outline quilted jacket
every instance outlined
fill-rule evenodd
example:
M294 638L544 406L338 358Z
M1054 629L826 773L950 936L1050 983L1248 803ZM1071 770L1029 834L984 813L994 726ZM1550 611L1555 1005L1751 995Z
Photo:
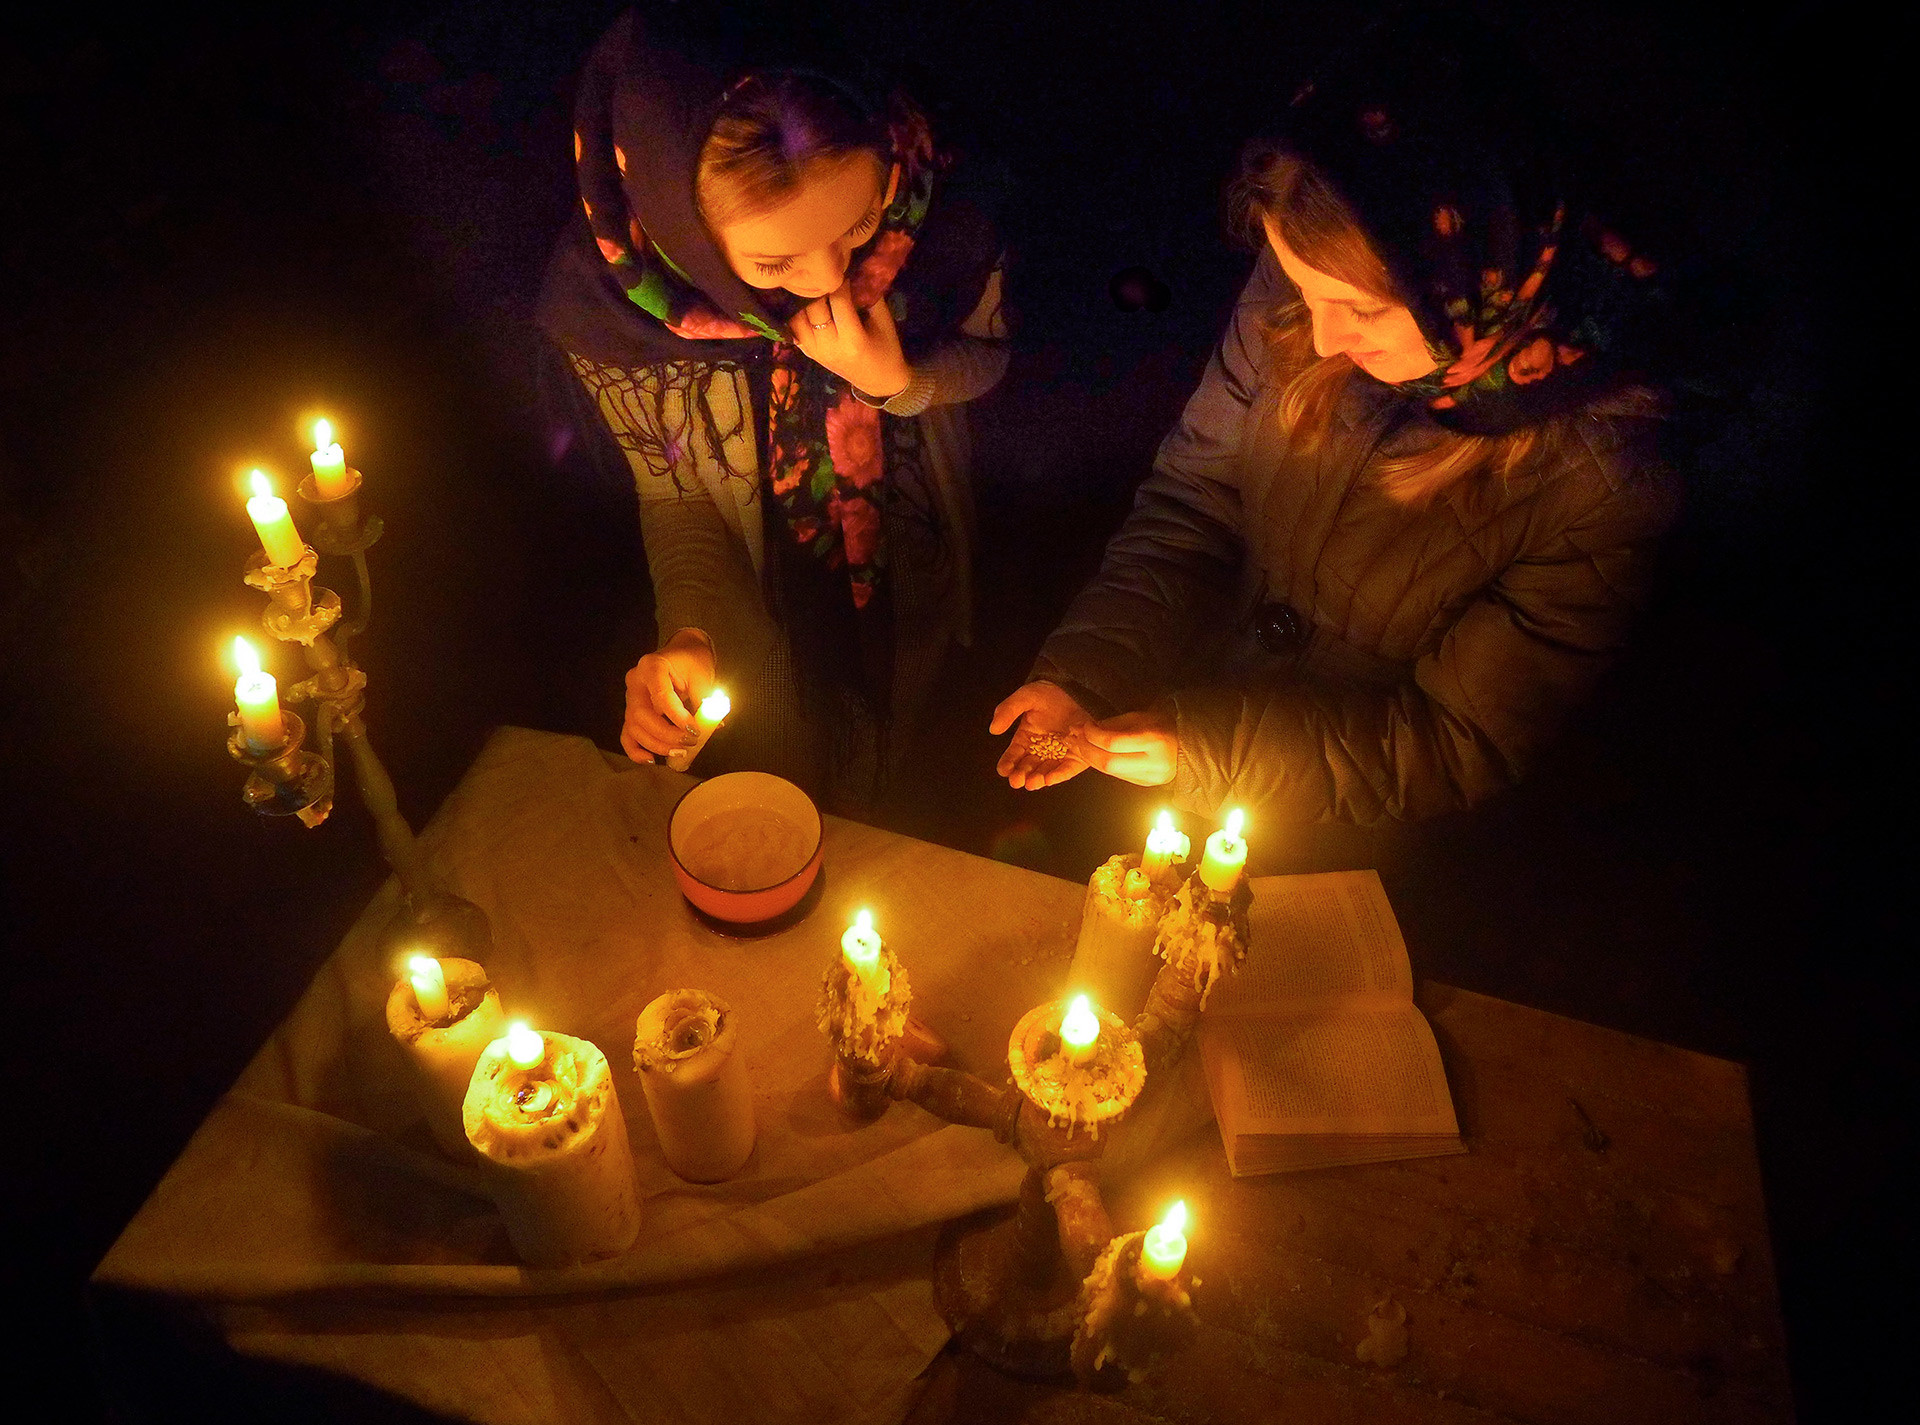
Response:
M1032 676L1061 684L1099 717L1170 700L1180 745L1174 802L1206 816L1239 805L1265 826L1308 820L1416 819L1471 805L1512 783L1616 656L1648 591L1655 544L1679 513L1679 479L1659 454L1660 420L1650 393L1626 391L1569 417L1564 435L1512 476L1470 476L1422 507L1394 502L1368 474L1378 460L1444 437L1392 389L1357 374L1341 397L1329 437L1312 457L1292 452L1275 414L1278 393L1265 383L1267 313L1290 290L1271 253L1263 255L1182 419L1166 440L1098 574L1045 644Z

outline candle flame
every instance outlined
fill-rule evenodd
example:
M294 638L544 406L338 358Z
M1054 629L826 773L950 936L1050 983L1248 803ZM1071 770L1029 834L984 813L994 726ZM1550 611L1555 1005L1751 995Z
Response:
M426 955L414 954L407 961L409 971L414 975L430 976L441 970L441 966L435 958Z
M333 436L333 429L330 422L323 418L316 421L314 427L314 443L316 452L324 452L334 443Z
M538 1065L544 1056L545 1046L543 1037L522 1021L515 1021L510 1024L506 1038L506 1053L508 1058L517 1068L530 1069Z
M871 911L863 908L856 914L856 927L863 933L871 933L874 929Z
M1228 814L1225 825L1226 836L1230 840L1237 840L1241 838L1245 822L1245 812L1240 809L1235 809Z
M1060 1034L1064 1042L1077 1048L1082 1048L1094 1042L1099 1035L1100 1023L1092 1009L1089 996L1082 994L1074 997L1063 1019Z
M730 713L731 706L729 697L723 690L716 688L701 703L699 712L702 717L715 722L723 721Z
M1162 810L1159 814L1156 822L1155 831L1160 837L1170 837L1176 833L1172 814L1169 810Z
M234 640L232 652L234 663L243 678L257 677L262 671L261 661L255 649L245 638L237 636Z
M1188 1209L1184 1200L1177 1200L1168 1210L1159 1225L1163 1232L1173 1236L1183 1236L1188 1224Z
M252 496L256 498L274 498L274 491L271 483L265 472L259 469L255 469L250 472L249 481Z

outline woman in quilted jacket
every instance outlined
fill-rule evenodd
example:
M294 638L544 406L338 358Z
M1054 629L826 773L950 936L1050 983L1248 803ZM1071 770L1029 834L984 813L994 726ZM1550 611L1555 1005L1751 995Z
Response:
M1246 146L1230 206L1261 256L1220 345L1092 582L1045 644L1029 681L999 705L991 730L1017 729L998 767L1014 787L1050 787L1090 766L1141 785L1169 785L1176 804L1204 815L1241 805L1262 824L1421 818L1471 805L1512 783L1619 651L1647 590L1655 544L1678 514L1678 481L1660 455L1663 402L1639 364L1665 303L1663 269L1589 212L1504 75L1435 36L1402 32L1370 41L1296 98L1277 131Z

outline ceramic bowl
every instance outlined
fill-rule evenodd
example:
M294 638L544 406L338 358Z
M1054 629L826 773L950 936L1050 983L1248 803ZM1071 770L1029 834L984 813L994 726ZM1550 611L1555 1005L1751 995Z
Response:
M775 918L792 909L805 896L819 872L823 855L823 823L818 809L804 791L784 779L762 772L744 771L720 775L701 782L683 795L669 818L668 844L674 877L687 900L701 912L731 924L750 925ZM711 866L703 867L712 880L705 879L687 865L687 848L698 846L700 834L715 818L757 814L783 819L800 832L791 857L792 864L772 866L754 880L768 880L769 884L748 886L716 884Z

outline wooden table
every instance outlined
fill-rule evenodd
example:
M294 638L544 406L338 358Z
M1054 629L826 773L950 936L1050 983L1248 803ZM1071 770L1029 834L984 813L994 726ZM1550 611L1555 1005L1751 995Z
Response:
M1744 1069L1740 1065L1430 982L1418 994L1442 1049L1469 1155L1233 1180L1216 1136L1195 1143L1165 1174L1208 1181L1208 1217L1192 1234L1198 1346L1116 1396L1092 1402L1004 1379L967 1357L944 1356L917 1421L1148 1422L1565 1422L1776 1422L1794 1417ZM1390 1300L1405 1309L1409 1352L1391 1369L1363 1364L1355 1353L1375 1306ZM1117 1215L1136 1218L1151 1209L1121 1201Z
M950 1350L934 1361L924 1393L910 1387L941 1341L924 1287L925 1245L938 1218L1010 1198L1020 1165L977 1130L943 1129L908 1104L854 1136L824 1101L825 1044L811 1024L811 993L851 905L871 899L914 973L915 1006L975 1072L1003 1075L1005 1034L1019 1011L1059 991L1083 888L847 822L829 826L827 898L806 922L752 948L719 940L692 922L664 870L664 811L681 782L566 739L507 729L489 746L428 835L440 876L494 917L497 974L507 991L610 1047L621 1098L641 1103L620 1043L647 997L730 963L754 1031L763 1149L740 1183L689 1194L653 1172L648 1220L672 1232L587 1280L540 1284L509 1265L491 1209L413 1149L383 1046L376 904L213 1116L96 1273L96 1290L207 1324L243 1357L322 1372L466 1418L506 1421L767 1418L769 1381L783 1388L781 1420L894 1419L933 1421L1790 1421L1793 1412L1744 1077L1739 1066L1439 985L1423 985L1469 1154L1234 1181L1209 1130L1109 1187L1115 1224L1145 1225L1175 1191L1193 1199L1198 1344L1116 1396L1094 1397L1006 1380ZM1370 1312L1390 1301L1405 1310L1408 1354L1386 1367L1356 1357ZM639 1161L657 1159L644 1113L628 1112ZM850 1346L886 1359L832 1379Z

